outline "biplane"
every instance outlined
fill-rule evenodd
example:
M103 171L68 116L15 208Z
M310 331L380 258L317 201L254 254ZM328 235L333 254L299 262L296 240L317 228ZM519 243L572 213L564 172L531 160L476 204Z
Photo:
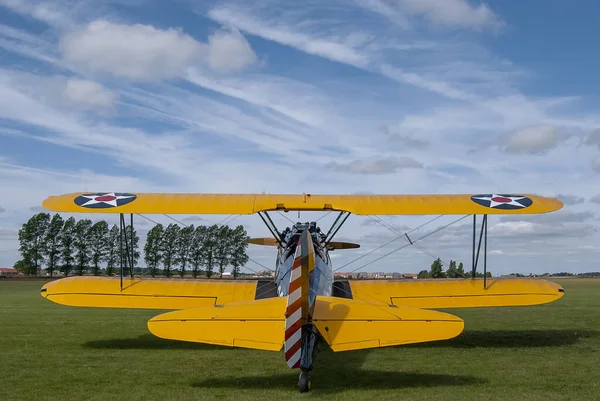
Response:
M131 226L134 214L259 214L273 237L248 239L250 243L276 248L277 255L274 278L270 280L207 280L155 279L135 277L133 267L133 248L124 235L126 251L120 277L69 277L47 283L41 290L42 297L59 304L86 307L163 309L168 311L148 320L148 329L156 336L167 339L282 352L288 367L300 370L298 384L299 392L309 392L317 342L324 342L335 352L444 340L457 336L463 331L464 322L460 317L434 309L539 305L554 301L565 295L561 285L544 280L523 278L486 278L487 215L506 214L535 214L555 211L564 206L559 200L535 195L484 194L474 195L356 195L192 194L112 193L76 193L49 197L43 203L44 207L57 212L102 213L120 213L121 230L125 229L126 214L130 214ZM334 280L330 251L357 248L358 244L332 241L350 214L361 215L473 215L473 256L472 277L466 279L420 280ZM326 233L315 222L297 223L280 232L268 213L275 212L306 211L337 212L337 218ZM483 237L484 243L483 261L484 277L477 279L475 274ZM483 216L476 248L477 215Z

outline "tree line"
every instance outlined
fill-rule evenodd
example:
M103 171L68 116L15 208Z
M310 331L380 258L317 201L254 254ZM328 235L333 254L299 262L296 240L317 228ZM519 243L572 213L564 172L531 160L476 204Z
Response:
M235 227L213 225L209 226L200 225L196 227L192 225L181 228L178 224L170 224L165 227L161 224L156 224L148 233L144 249L145 259L150 275L154 276L159 273L161 264L163 274L169 278L176 271L182 278L191 267L191 273L194 278L203 273L209 278L213 275L215 267L221 278L227 266L232 266L232 274L234 278L240 276L240 269L249 259L246 253L248 242L247 232L241 224Z
M122 263L126 267L128 255L124 244L128 243L130 252L133 243L133 267L137 266L140 258L139 239L135 229L127 224L122 234L117 224L109 228L109 224L103 220L94 223L89 219L76 220L72 217L65 220L58 214L38 213L23 224L18 234L21 258L15 265L16 269L25 274L36 275L44 268L50 276L59 271L66 276L73 274L112 275L117 274ZM242 225L232 228L228 226L188 226L183 228L173 223L165 227L161 224L157 224L149 231L143 251L148 273L153 276L164 274L169 278L176 272L183 278L190 267L193 277L203 274L210 278L216 268L221 277L228 266L233 267L232 276L237 277L240 273L240 269L248 260L247 252L247 233Z
M434 278L471 278L472 274L472 271L465 272L463 262L459 262L457 266L457 261L451 260L446 271L443 270L443 264L440 258L437 258L432 264L430 270L421 270L418 274L417 279ZM476 277L483 277L483 273L476 272ZM488 271L486 274L487 277L492 277L492 273Z

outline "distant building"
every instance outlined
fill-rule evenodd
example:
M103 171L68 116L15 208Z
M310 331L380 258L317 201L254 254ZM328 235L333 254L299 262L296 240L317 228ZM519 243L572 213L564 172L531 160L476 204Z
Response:
M12 268L0 268L0 277L15 277L19 276L19 272L16 269Z
M417 279L418 275L419 274L411 273L406 273L402 274L402 277L409 279Z

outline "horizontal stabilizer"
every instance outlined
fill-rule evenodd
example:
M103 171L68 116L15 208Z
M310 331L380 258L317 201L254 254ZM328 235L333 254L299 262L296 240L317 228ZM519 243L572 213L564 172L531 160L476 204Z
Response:
M333 297L317 296L313 316L313 321L322 336L334 351L345 351L368 348L373 348L450 339L458 335L463 331L464 323L462 319L446 313L402 307L392 307L384 305Z
M265 237L267 238L250 238L246 241L249 243L257 245L270 246L279 246L279 244L275 238L269 237Z
M210 307L182 310L165 313L152 318L148 323L149 330L158 337L167 339L201 343L275 351L280 351L284 344L286 297L279 297L234 304L229 304L216 307Z
M360 245L355 243L345 242L333 241L326 244L329 250L354 249L360 247ZM271 237L264 238L250 238L246 241L252 244L266 246L279 246L277 240Z
M494 279L488 278L485 289L482 279L385 280L378 281L372 280L349 280L352 294L354 299L363 299L370 302L379 302L399 306L406 306L418 308L460 308L481 307L526 306L548 303L561 298L564 294L563 286L545 280L513 278Z
M167 309L187 309L226 303L254 300L258 281L252 280L198 280L168 279L153 279L123 278L123 290L120 284L120 278L79 276L81 277L70 277L49 282L41 290L41 295L47 299L56 303L70 306L89 307L122 308Z
M360 246L359 244L347 242L336 242L332 241L332 242L327 243L327 248L330 250L351 249L359 248Z

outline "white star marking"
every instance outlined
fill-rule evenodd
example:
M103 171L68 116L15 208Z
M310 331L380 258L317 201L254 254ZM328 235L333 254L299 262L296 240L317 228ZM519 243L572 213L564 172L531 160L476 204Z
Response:
M81 196L90 200L80 206L82 207L101 203L109 205L115 207L117 206L117 201L123 199L129 199L135 197L131 195L129 196L125 196L121 195L117 196L113 191L112 193L108 193L88 195L83 195ZM100 197L113 197L114 199L106 201L102 200L95 200Z
M522 197L516 196L504 196L496 194L493 194L489 197L474 197L474 199L489 201L490 201L490 207L492 208L496 207L500 205L512 205L524 208L525 206L520 203L516 202L516 201L524 199L526 199L526 197L520 196ZM502 198L509 199L512 201L508 202L498 202L491 200L494 198Z

